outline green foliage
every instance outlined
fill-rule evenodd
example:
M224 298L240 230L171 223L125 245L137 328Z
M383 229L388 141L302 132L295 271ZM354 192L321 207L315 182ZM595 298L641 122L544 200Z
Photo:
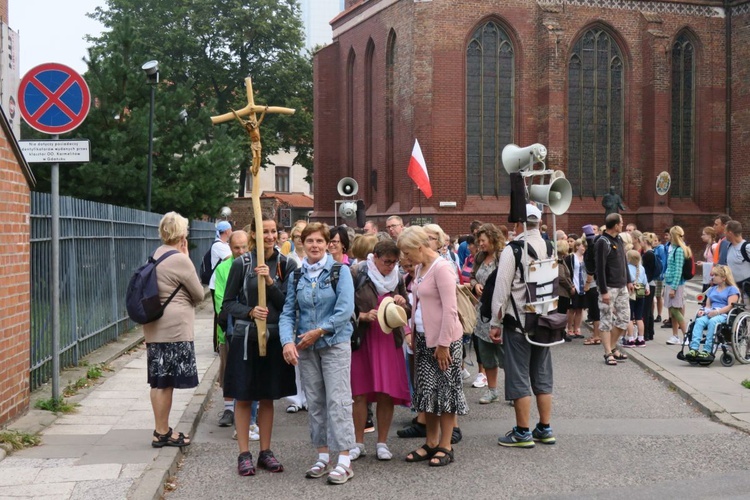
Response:
M35 405L37 409L53 412L68 413L72 413L76 411L77 403L70 403L65 400L63 396L58 398L51 398L37 401Z
M741 383L743 386L744 387L750 389L750 380L748 379L746 379L741 382Z
M91 38L85 77L95 101L84 124L65 138L88 138L91 142L91 163L65 166L60 171L61 194L143 209L146 203L150 90L140 66L151 58L159 61L161 81L155 89L152 207L153 212L177 211L190 218L214 213L231 198L250 155L246 133L236 121L212 126L209 117L245 106L244 77L252 76L256 103L296 108L295 116L267 115L261 127L264 161L267 165L267 155L296 148L297 162L312 171L312 59L302 54L303 32L296 0L195 0L190 2L123 0L108 0L91 15L106 27L100 37ZM33 165L39 190L49 190L49 165ZM181 110L187 110L188 120L178 118ZM37 135L24 128L24 138Z
M20 450L29 447L38 446L41 442L41 438L36 435L14 430L2 430L0 433L0 443L8 444L14 450Z
M87 373L87 378L93 380L95 380L101 377L103 372L101 367L100 365L96 365L88 368Z

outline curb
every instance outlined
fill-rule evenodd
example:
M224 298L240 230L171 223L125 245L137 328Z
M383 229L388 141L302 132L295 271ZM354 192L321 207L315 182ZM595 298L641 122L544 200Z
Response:
M128 498L136 500L157 500L162 498L165 491L165 482L176 473L178 465L184 455L188 453L190 447L183 448L167 447L161 448L153 464L149 466L141 477L129 490ZM175 430L184 432L194 437L199 422L205 410L205 406L210 399L212 389L218 377L219 367L219 359L217 356L209 367L194 393Z

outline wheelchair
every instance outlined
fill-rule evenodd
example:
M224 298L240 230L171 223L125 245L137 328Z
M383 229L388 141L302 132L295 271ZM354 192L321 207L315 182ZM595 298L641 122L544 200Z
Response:
M724 323L717 325L712 348L711 356L706 358L690 358L686 356L686 345L683 345L676 357L680 360L685 361L693 365L710 366L716 358L718 350L722 349L719 357L721 364L726 367L731 367L737 361L742 364L750 364L750 346L749 342L750 330L750 312L746 311L746 305L740 302L736 304L727 315L727 319ZM692 341L696 319L692 319L688 327L687 338ZM700 304L705 305L705 296L699 295L697 300ZM700 342L702 346L705 341L705 334ZM730 353L730 348L734 355Z

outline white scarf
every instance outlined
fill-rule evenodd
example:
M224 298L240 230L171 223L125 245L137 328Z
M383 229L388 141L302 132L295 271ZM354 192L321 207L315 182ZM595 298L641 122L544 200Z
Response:
M395 291L398 285L399 275L399 270L398 266L394 266L390 273L386 276L383 276L377 268L374 262L374 254L368 254L366 262L368 275L373 283L379 296Z
M310 264L306 256L302 261L302 265L307 275L311 280L315 280L321 273L327 261L327 255L321 259L313 264Z

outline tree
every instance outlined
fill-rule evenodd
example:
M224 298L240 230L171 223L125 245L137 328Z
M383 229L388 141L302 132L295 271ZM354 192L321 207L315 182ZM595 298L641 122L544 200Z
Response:
M65 170L61 178L61 192L93 200L141 208L145 206L148 145L149 87L139 66L151 59L159 60L161 79L155 99L152 207L154 211L178 210L188 217L214 213L229 200L238 183L242 187L250 154L243 128L231 123L211 127L209 116L245 106L244 76L251 75L256 93L256 103L297 108L297 113L290 117L268 116L261 127L265 165L269 154L296 148L298 163L312 170L312 80L311 59L302 54L303 38L298 5L294 0L195 0L184 2L169 0L110 0L90 16L102 23L107 31L91 40L86 78L95 100L87 121L70 135L91 139L92 162ZM187 110L187 121L179 118L182 109ZM39 172L43 184L48 176Z

